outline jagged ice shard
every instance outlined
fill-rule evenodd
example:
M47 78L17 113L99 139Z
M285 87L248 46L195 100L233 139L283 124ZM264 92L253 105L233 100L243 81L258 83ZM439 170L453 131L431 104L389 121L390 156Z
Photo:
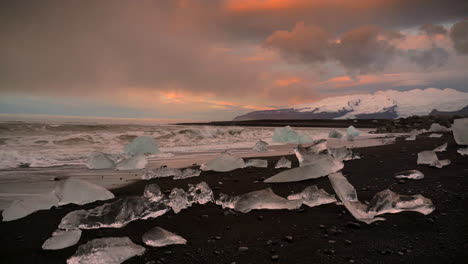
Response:
M433 133L429 135L429 138L439 138L443 136L442 134L434 133Z
M148 184L150 185L146 185L144 191L144 197L152 202L157 202L161 201L164 196L161 191L160 187L156 184Z
M155 227L143 234L142 239L143 243L144 243L149 246L154 247L163 247L168 245L181 244L186 244L187 242L184 238L171 232L159 227Z
M300 193L290 195L286 198L289 200L302 200L302 203L310 207L320 206L318 205L333 203L337 201L334 195L328 194L325 190L321 189L319 189L316 185L312 185L307 187Z
M62 205L71 203L81 205L89 203L100 200L106 200L114 198L114 194L103 187L98 185L85 181L77 179L69 178L68 179L62 180L58 183L54 190L55 194L59 200L59 205Z
M353 126L349 126L347 129L347 140L352 141L354 140L354 138L360 135L360 131L358 130Z
M231 171L240 168L244 168L246 165L242 158L235 157L227 153L222 153L219 157L204 164L200 167L201 170L206 171L213 170L211 171L226 172Z
M8 207L4 209L2 213L3 221L10 221L22 218L36 211L49 209L54 206L58 206L59 201L56 195L52 192L43 194L26 198L21 200L16 200L11 203Z
M139 155L133 156L123 160L116 164L116 169L119 170L132 170L141 169L145 168L148 162L145 156L141 154Z
M178 188L174 188L169 195L167 205L173 209L174 213L178 213L182 210L189 207L194 203L203 204L214 201L213 195L212 191L206 182L201 182L196 185L189 184L189 189L187 193L182 189Z
M149 136L138 136L130 143L124 146L124 152L131 155L146 154L156 154L160 152L157 145L156 141L153 137Z
M267 168L268 166L268 162L267 160L257 159L251 159L246 162L246 167L252 167L263 168Z
M44 242L42 246L42 249L47 250L56 250L66 248L75 245L80 239L82 231L78 229L74 229L76 230L57 230L53 232L52 237L51 237Z
M464 118L462 119L455 119L453 124L452 127L453 135L455 140L458 145L468 145L468 118Z
M421 151L423 152L419 152L418 155L417 164L426 164L434 167L441 168L450 164L451 163L450 160L446 159L447 160L439 160L435 151Z
M468 147L466 148L460 148L456 151L461 155L468 155Z
M234 205L234 210L244 213L257 209L286 209L290 210L299 208L302 204L302 200L295 200L291 201L277 195L270 188L252 192L241 195L236 201Z
M281 168L291 168L292 163L291 162L291 161L284 157L281 157L278 161L276 165L275 166L276 169Z
M447 127L441 125L437 123L432 123L429 130L427 131L432 132L446 132L451 131L451 129Z
M95 170L102 169L113 169L115 166L115 162L111 159L109 155L104 153L99 152L95 152L90 155L86 163L86 167L89 169L97 169Z
M78 248L74 255L67 260L67 264L119 264L135 256L140 256L144 254L145 248L134 243L127 237L110 237L108 238L98 238L90 241L78 247Z
M361 157L357 154L353 153L353 151L352 150L345 147L340 147L342 148L330 148L328 149L328 153L334 157L336 159L340 161L346 161L355 159L359 159Z
M275 129L273 137L273 142L290 143L305 144L314 141L309 137L301 133L295 131L289 126L285 126L287 127L275 128Z
M175 175L174 175L173 179L176 180L180 179L184 179L188 178L195 177L199 176L201 174L201 170L197 169L187 168L184 170L180 172L182 173Z
M445 152L447 148L447 143L445 143L437 147L432 151L436 152Z
M328 137L331 138L342 138L343 136L343 134L338 131L334 129L330 131Z
M270 145L266 142L261 140L259 140L255 145L253 148L254 151L259 152L264 152L268 151L268 146Z
M326 144L326 140L320 140L316 142L315 143L315 144L311 146L305 147L298 145L294 150L294 152L299 162L299 166L305 166L310 164L314 164L320 157L324 157L323 153L327 148Z
M396 174L395 173L395 178L399 178L414 179L422 179L424 178L424 174L421 172L417 170L410 170L406 171L400 172Z

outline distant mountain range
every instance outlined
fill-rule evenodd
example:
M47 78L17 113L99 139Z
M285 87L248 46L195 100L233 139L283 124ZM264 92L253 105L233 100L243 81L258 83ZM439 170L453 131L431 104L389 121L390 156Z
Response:
M468 93L462 92L452 89L444 89L428 88L426 89L417 89L406 91L399 91L393 90L379 91L372 94L361 94L331 97L326 98L316 102L308 104L297 105L284 109L257 111L251 112L234 118L235 121L246 120L275 119L391 119L416 115L420 116L425 115L468 115Z

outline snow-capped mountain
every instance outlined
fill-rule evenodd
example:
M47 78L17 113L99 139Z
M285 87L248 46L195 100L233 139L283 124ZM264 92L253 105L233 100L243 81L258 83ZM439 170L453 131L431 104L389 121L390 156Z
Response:
M331 97L309 104L296 105L286 109L258 111L251 112L237 117L233 120L279 119L352 119L356 118L365 119L387 119L417 115L427 115L431 113L444 112L456 112L468 106L468 93L458 91L454 89L444 89L428 88L426 89L417 89L406 91L399 91L393 90L379 91L372 94L361 94Z

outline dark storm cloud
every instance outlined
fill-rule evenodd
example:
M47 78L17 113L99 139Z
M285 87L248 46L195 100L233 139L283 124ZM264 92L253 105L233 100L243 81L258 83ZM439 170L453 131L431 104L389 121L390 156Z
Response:
M453 25L450 31L450 37L453 42L454 46L454 49L460 54L468 54L468 20L464 20L466 21L459 22Z
M407 57L414 63L418 65L423 67L424 69L428 69L432 67L440 67L447 63L449 57L449 53L444 49L433 45L430 49L422 50L408 50L406 53Z

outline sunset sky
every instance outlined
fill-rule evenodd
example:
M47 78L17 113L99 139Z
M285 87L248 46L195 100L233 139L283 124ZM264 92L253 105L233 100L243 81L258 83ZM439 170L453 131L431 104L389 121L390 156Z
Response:
M190 119L197 120L228 120L240 114L256 110L281 108L314 101L329 96L373 92L386 89L407 90L417 88L451 88L468 92L468 1L464 0L163 0L148 1L94 0L71 1L57 0L25 1L19 0L0 1L0 113L91 116L110 117Z

